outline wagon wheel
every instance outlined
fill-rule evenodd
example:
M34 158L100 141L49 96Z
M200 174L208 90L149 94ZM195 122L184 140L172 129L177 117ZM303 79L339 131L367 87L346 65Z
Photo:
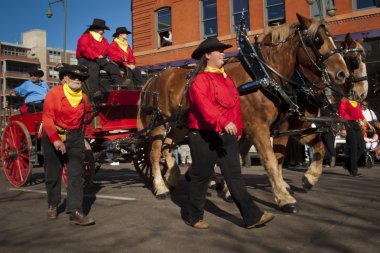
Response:
M92 151L90 146L89 146L87 141L85 141L85 149L84 153L85 153L84 163L83 170L84 186L92 185L95 174L97 171L95 165L95 159ZM64 165L62 172L62 180L66 186L68 182L66 165Z
M2 135L2 145L1 149L2 161L5 174L7 178L11 184L17 187L23 186L27 182L30 177L33 167L31 159L31 152L32 144L30 135L27 129L24 124L18 121L10 122L5 128Z
M133 157L133 162L136 171L139 175L146 183L150 184L153 182L152 165L152 164L149 157L150 157L151 144L150 142L146 142L137 148L137 150L134 156ZM165 174L168 168L167 167L166 163L162 157L160 161L160 166L162 175L166 175Z

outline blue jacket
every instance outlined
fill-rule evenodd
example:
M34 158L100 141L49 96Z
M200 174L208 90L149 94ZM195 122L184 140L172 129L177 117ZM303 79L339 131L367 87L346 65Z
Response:
M39 84L36 84L29 80L27 81L26 81L18 87L13 90L15 90L17 94L15 95L20 96L25 96L25 103L29 103L42 102L45 98L46 95L49 90L49 89L48 85L44 82L40 80Z

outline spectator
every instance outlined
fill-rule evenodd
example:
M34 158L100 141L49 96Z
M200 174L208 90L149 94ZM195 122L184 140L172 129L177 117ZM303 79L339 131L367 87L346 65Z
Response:
M10 91L10 96L25 96L25 103L27 107L27 112L31 113L34 112L38 112L43 110L43 104L45 97L49 90L49 86L40 79L43 77L44 73L42 70L36 68L29 71L30 80L26 81L15 89Z

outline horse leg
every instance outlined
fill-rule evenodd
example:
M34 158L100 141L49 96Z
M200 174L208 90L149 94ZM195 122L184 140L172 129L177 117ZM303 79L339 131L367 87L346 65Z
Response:
M283 164L285 159L286 149L286 148L289 138L288 136L282 136L284 137L279 137L275 139L274 139L273 143L274 151L276 155L278 163L278 168L279 178L281 178L281 181L278 183L281 183L287 190L291 195L294 195L294 193L288 183L283 180Z
M289 186L284 180L282 176L282 165L280 162L280 167L278 160L282 160L285 153L285 148L287 137L283 138L278 138L274 141L272 149L269 136L269 131L265 134L261 130L260 134L252 135L253 136L252 140L260 156L262 164L266 170L273 190L274 197L276 202L279 206L281 211L292 213L298 213L298 208L296 204L296 199L292 197L288 190ZM257 133L260 131L255 131Z
M166 199L170 197L170 194L168 188L167 188L163 179L160 166L161 152L164 139L165 127L163 126L159 126L154 129L151 134L153 140L152 143L152 147L150 153L150 160L152 164L153 186L153 191L156 197L156 198L161 200Z
M313 155L312 159L307 171L305 173L302 179L302 183L303 187L305 190L309 190L316 184L320 177L322 173L323 162L323 158L325 154L325 150L323 142L319 139L317 135L311 135L301 138L300 141L302 144L306 143L312 147Z
M170 137L166 137L163 144L162 153L166 161L167 167L168 169L166 178L166 182L170 190L174 190L174 188L177 184L179 179L180 173L179 167L178 166L173 155L173 151L175 147L175 143L173 141Z

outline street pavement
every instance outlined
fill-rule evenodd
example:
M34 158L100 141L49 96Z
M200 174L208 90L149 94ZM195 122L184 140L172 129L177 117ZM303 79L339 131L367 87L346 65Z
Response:
M82 227L68 224L68 215L64 213L64 201L57 220L49 221L46 216L47 207L42 168L36 168L30 185L20 188L13 187L6 181L3 171L0 171L0 253L29 252L130 252L137 253L141 252L190 253L202 252L213 253L234 252L238 253L251 252L332 253L373 253L380 252L380 224L379 219L380 201L380 165L371 169L361 168L360 172L365 176L360 178L349 177L340 165L333 169L325 169L319 183L311 191L306 192L302 189L301 178L305 170L301 167L283 170L284 179L291 185L300 208L299 214L287 214L279 211L274 201L269 182L264 169L258 165L243 169L244 178L249 192L260 208L273 212L276 216L274 220L263 227L249 230L242 227L243 223L235 205L223 201L214 190L210 189L204 218L210 223L210 230L198 230L186 225L181 218L181 209L186 207L187 200L188 184L182 176L170 200L157 200L135 172L131 164L121 162L120 166L103 166L95 178L100 187L85 197L85 210L96 219L96 226ZM181 168L183 175L185 168Z

